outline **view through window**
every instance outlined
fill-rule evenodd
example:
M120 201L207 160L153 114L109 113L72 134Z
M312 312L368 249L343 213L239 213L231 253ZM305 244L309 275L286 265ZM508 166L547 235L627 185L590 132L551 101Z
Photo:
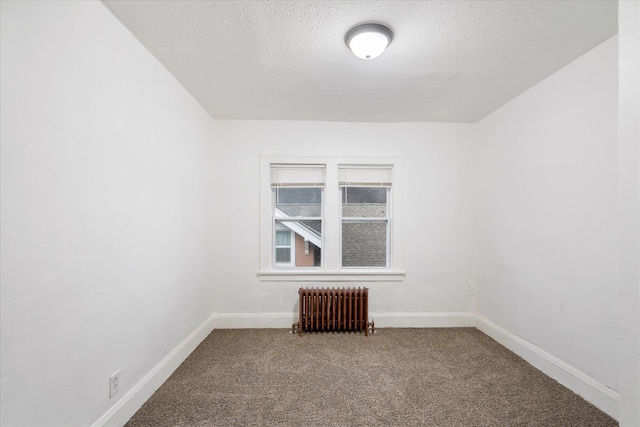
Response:
M339 257L338 268L388 268L390 264L391 209L392 167L387 165L349 165L335 164L331 183L326 182L327 165L295 164L271 164L272 210L273 215L272 250L274 268L323 268L323 255L329 253ZM325 211L340 213L329 221L336 221L330 229L334 231L331 247L327 253L323 230L325 222ZM329 183L338 191L326 191Z

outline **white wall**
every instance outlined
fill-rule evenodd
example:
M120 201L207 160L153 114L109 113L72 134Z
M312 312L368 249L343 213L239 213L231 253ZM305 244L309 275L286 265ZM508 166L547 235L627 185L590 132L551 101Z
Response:
M206 320L212 311L210 190L213 120L100 2L1 2L1 317L2 335L1 362L1 424L8 426L81 426L93 423ZM108 376L120 369L121 391L111 400L108 395Z
M620 132L629 132L628 144L616 148L617 112L617 38L609 40L477 124L214 121L99 2L5 2L1 3L1 266L1 425L89 425L122 401L127 392L141 383L214 314L264 319L266 314L293 313L299 284L258 281L259 154L310 156L402 156L404 160L405 281L397 283L371 283L371 312L397 315L474 313L477 299L479 315L546 351L608 387L622 392L622 425L635 425L638 415L637 362L637 258L621 265L631 279L617 287L618 249L637 247L637 197L637 167L637 96L620 97ZM637 39L620 40L623 64L637 68ZM109 400L107 376L120 368L122 391ZM621 95L638 88L632 77L621 76ZM618 322L623 339L617 351ZM616 208L618 189L622 203Z
M269 121L218 121L219 143L216 147L216 199L228 208L216 212L218 228L215 252L216 299L213 308L216 313L256 314L263 313L294 313L299 283L260 282L256 276L259 264L259 175L260 155L331 156L374 156L387 157L402 156L404 173L404 256L407 275L403 283L350 283L341 285L370 287L370 311L381 313L467 313L475 310L472 193L474 125L412 123L394 124Z
M617 124L617 37L613 37L480 121L477 130L479 134L478 277L478 314L548 353L609 388L618 390L617 349L618 312L617 277L617 224L616 220L617 166L616 140Z
M619 164L619 203L620 275L620 333L620 420L621 426L640 426L640 311L639 214L640 120L640 3L636 1L620 1L619 6L619 100L618 108L619 126L618 160Z

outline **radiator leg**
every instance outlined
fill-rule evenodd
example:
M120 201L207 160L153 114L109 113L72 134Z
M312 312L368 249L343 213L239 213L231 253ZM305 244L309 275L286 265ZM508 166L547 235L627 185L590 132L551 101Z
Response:
M365 336L368 337L369 335L369 327L371 323L369 321L365 321L364 326Z

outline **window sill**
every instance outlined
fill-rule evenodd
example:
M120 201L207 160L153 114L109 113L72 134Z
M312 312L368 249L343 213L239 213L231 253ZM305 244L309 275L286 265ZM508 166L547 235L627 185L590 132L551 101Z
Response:
M259 271L257 275L261 281L275 281L279 282L294 281L338 282L402 282L407 275L404 271L386 271L364 270L342 271L329 272L323 271L281 271L272 270L268 271Z

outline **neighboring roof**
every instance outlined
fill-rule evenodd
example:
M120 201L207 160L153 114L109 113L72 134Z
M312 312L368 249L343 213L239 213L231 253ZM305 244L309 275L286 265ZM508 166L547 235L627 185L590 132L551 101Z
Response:
M284 221L280 223L291 230L300 235L306 240L312 243L319 248L322 248L322 241L320 233L305 225L304 223L296 221ZM276 218L280 219L291 218L280 210L276 209Z

